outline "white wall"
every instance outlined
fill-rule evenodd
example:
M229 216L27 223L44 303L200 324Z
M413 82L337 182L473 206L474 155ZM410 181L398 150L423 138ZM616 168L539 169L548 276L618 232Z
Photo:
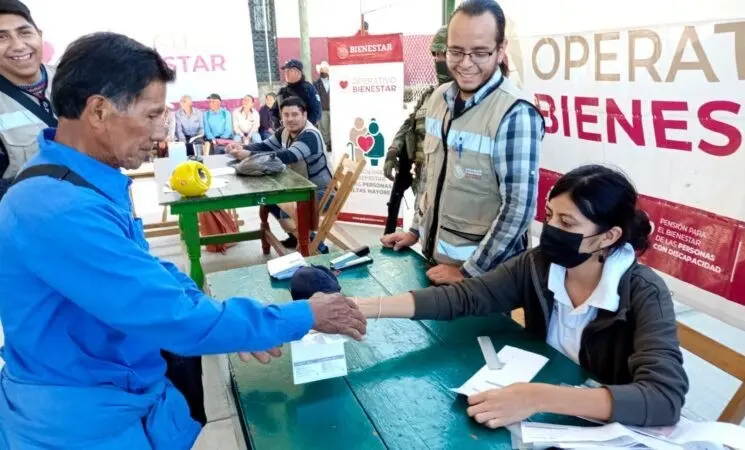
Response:
M369 31L373 34L400 33L407 34L433 34L442 22L442 0L308 0L308 23L310 37L350 36L358 31L361 11L365 13L365 18L369 25ZM275 8L277 31L277 36L281 38L296 38L300 36L298 5L298 0L275 0Z

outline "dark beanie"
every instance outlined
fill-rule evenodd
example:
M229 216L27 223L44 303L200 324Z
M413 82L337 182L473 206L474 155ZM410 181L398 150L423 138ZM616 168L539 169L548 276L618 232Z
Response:
M18 0L0 0L0 14L12 14L17 15L22 17L35 27L37 27L31 16L30 10L25 4Z
M292 278L290 287L293 300L303 300L308 299L314 294L318 292L327 293L336 293L342 290L335 275L327 267L314 265L309 267L302 267L296 271Z

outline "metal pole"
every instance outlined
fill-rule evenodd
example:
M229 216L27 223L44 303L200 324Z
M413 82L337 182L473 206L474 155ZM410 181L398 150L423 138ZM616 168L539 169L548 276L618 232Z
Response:
M273 81L273 73L269 42L269 37L268 35L270 27L269 27L267 11L267 5L266 0L262 0L263 16L264 24L265 46L267 67L270 87L270 89L274 90Z
M311 62L310 39L308 29L307 0L298 0L300 33L300 41L301 59L304 69L305 78L310 81L311 79Z

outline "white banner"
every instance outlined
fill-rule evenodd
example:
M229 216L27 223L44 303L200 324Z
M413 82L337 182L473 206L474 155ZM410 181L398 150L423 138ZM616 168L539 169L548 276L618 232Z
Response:
M345 221L384 225L392 183L383 176L383 165L386 152L403 119L403 101L404 75L400 35L381 35L349 38L334 38L329 41L331 100L331 136L335 165L346 154L354 159L367 158L367 164L338 219ZM368 58L363 52L371 52Z
M45 0L24 0L42 31L45 42L45 61L55 65L69 44L82 35L100 31L111 31L126 35L158 50L168 63L177 73L177 82L169 86L167 97L169 102L177 102L182 95L191 95L195 101L205 100L214 91L226 99L239 99L248 94L258 95L248 2L244 0L185 1L175 0L138 0L116 1L76 0L53 1Z
M541 201L560 174L587 163L614 164L628 174L642 195L640 203L653 222L652 245L642 261L678 279L735 302L745 305L745 147L742 140L745 127L745 2L728 0L675 0L606 2L601 6L592 0L533 1L501 0L507 19L508 55L512 76L532 95L547 121L541 156ZM541 219L543 205L538 210Z

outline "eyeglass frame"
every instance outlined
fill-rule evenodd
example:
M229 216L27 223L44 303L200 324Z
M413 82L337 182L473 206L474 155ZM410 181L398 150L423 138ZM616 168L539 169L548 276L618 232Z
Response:
M462 54L458 59L452 59L452 52L454 49L448 47L445 52L445 58L449 61L455 63L459 63L465 60L465 57L468 56L472 63L478 65L486 64L491 56L500 51L500 45L497 45L493 50L489 51L483 51L479 50L475 51L467 52L461 50L454 50ZM483 53L486 55L484 61L478 62L473 59L473 55L479 53Z

